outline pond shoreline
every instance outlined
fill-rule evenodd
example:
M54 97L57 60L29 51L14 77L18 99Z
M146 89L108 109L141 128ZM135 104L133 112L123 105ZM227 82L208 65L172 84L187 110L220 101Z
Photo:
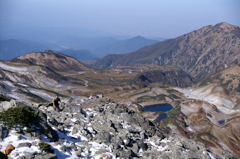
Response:
M165 104L161 103L163 104L158 104L150 105L143 107L142 112L148 112L155 113L159 113L159 114L155 116L153 121L155 122L159 122L164 119L168 117L167 114L167 112L173 109L173 106L169 103L163 103Z

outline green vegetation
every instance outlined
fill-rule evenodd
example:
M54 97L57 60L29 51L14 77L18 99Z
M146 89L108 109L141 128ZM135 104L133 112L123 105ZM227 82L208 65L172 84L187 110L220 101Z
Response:
M223 83L220 84L224 87L228 87L229 84L232 83L232 80L227 80L226 83L223 84Z
M11 99L0 95L0 101L10 101Z
M173 117L181 112L179 111L181 110L175 109L173 109L171 110L167 112L166 112L168 116L168 117L162 120L161 123L160 127L162 128L167 127L167 126L170 122L175 125L178 126L173 120Z
M41 142L37 145L39 146L41 151L43 151L52 153L55 151L53 150L52 150L50 145L48 143L44 142Z
M180 110L177 109L173 109L167 112L168 117L173 118L173 116L174 116L180 113Z
M13 107L6 110L7 111L0 112L0 121L2 121L4 126L5 126L10 129L13 128L17 130L21 131L24 127L31 128L31 126L36 119L36 115L33 111L31 107L27 106L21 106L19 107Z
M178 96L174 94L171 94L167 97L170 97L172 99L180 99L180 97L178 97Z
M161 123L160 127L162 128L166 127L169 123L170 121L171 123L171 118L168 117L164 119L161 121Z
M163 88L161 83L155 82L157 83L149 83L151 84L147 87L151 88L158 87L160 88Z
M76 82L72 82L70 83L82 86L86 86L85 85L84 83Z
M159 94L161 95L153 96L149 96L147 95L139 97L136 99L139 101L147 99L159 99L164 100L166 96L165 94Z
M130 97L140 94L145 93L151 90L150 88L146 87L144 88L142 88L137 90L128 97Z
M158 87L160 88L167 88L171 85L169 84L163 84Z

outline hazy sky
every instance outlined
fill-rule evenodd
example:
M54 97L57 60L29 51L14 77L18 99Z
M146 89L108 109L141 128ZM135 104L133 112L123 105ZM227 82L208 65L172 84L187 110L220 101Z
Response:
M44 27L72 27L87 28L118 35L126 35L135 36L139 35L147 37L158 37L171 38L179 36L207 25L214 25L220 22L227 22L233 25L240 26L240 0L0 0L0 26L10 27L13 26L29 26L33 27L37 26Z

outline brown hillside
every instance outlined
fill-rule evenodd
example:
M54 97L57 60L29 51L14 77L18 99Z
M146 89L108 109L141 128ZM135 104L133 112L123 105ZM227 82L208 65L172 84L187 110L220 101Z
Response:
M218 83L216 84L220 85L229 91L238 92L240 92L240 82L239 84L240 78L240 65L235 65L231 67L230 67L219 72L206 79L202 81L201 80L200 86L202 86L213 83Z
M101 68L112 67L122 65L144 64L165 65L171 65L176 66L181 68L188 73L193 77L199 80L204 79L215 73L231 66L239 63L240 57L240 28L236 26L231 25L227 23L220 23L214 26L206 26L200 29L174 39L172 39L157 43L153 45L145 47L135 52L129 54L121 55L115 55L107 56L101 60L95 66Z
M90 68L77 60L74 58L60 53L49 50L44 51L46 52L32 52L24 56L20 56L11 60L11 62L24 63L38 65L43 65L48 67L51 69L61 71L67 71L74 70L78 71L83 70L89 70Z

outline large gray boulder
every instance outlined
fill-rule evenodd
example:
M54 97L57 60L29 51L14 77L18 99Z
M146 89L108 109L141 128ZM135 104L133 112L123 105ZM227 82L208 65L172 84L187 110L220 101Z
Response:
M47 121L47 115L41 111L34 107L32 107L32 108L37 116L37 120L35 121L36 127L40 128L38 130L41 134L45 134L50 140L54 142L57 141L58 141L59 137L56 131L52 129L54 128L50 127Z
M23 103L12 99L11 101L6 101L0 102L0 112L4 111L12 107L16 107L25 105L27 105Z

